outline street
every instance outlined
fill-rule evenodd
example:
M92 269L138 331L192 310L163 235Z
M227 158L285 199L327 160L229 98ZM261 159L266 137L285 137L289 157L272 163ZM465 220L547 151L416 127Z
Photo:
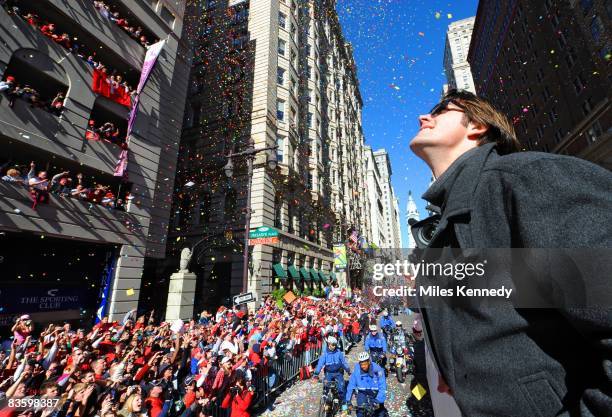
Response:
M259 415L263 417L289 417L297 416L312 417L317 416L322 388L322 384L312 379L296 382L279 395L270 407ZM394 374L389 374L387 381L387 400L385 404L390 417L429 417L434 413L410 413L406 405L406 400L409 395L410 376L406 379L405 383L400 384ZM363 349L363 341L352 347L346 356L352 371L357 361L357 356ZM411 330L412 318L403 314L399 316L393 316L394 320L400 319L406 329ZM428 401L427 394L421 401ZM349 376L345 375L346 380Z

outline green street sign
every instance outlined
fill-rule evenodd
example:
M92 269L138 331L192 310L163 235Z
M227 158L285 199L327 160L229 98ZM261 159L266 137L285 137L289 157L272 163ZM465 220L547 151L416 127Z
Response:
M271 227L266 226L262 226L258 228L250 231L249 236L250 239L268 238L273 237L278 237L279 234L277 230Z

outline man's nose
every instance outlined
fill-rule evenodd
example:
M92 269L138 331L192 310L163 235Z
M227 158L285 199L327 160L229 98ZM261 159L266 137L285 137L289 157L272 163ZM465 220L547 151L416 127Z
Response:
M425 115L420 115L418 116L419 126L420 127L429 120L431 120L431 115L427 114Z

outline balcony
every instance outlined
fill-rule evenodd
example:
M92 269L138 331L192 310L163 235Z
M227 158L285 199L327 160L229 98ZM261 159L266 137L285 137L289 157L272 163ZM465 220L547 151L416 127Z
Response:
M39 234L44 236L68 238L101 243L102 242L135 246L144 246L146 235L145 231L140 225L140 218L131 214L92 204L72 198L51 195L48 204L39 204L36 209L31 209L32 203L28 190L24 187L0 181L0 226L1 230L28 232Z

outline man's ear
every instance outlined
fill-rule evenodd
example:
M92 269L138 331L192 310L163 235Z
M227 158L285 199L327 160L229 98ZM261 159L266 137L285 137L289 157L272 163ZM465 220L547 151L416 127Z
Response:
M479 140L488 130L488 126L482 124L478 122L470 121L467 127L467 138L471 140Z

